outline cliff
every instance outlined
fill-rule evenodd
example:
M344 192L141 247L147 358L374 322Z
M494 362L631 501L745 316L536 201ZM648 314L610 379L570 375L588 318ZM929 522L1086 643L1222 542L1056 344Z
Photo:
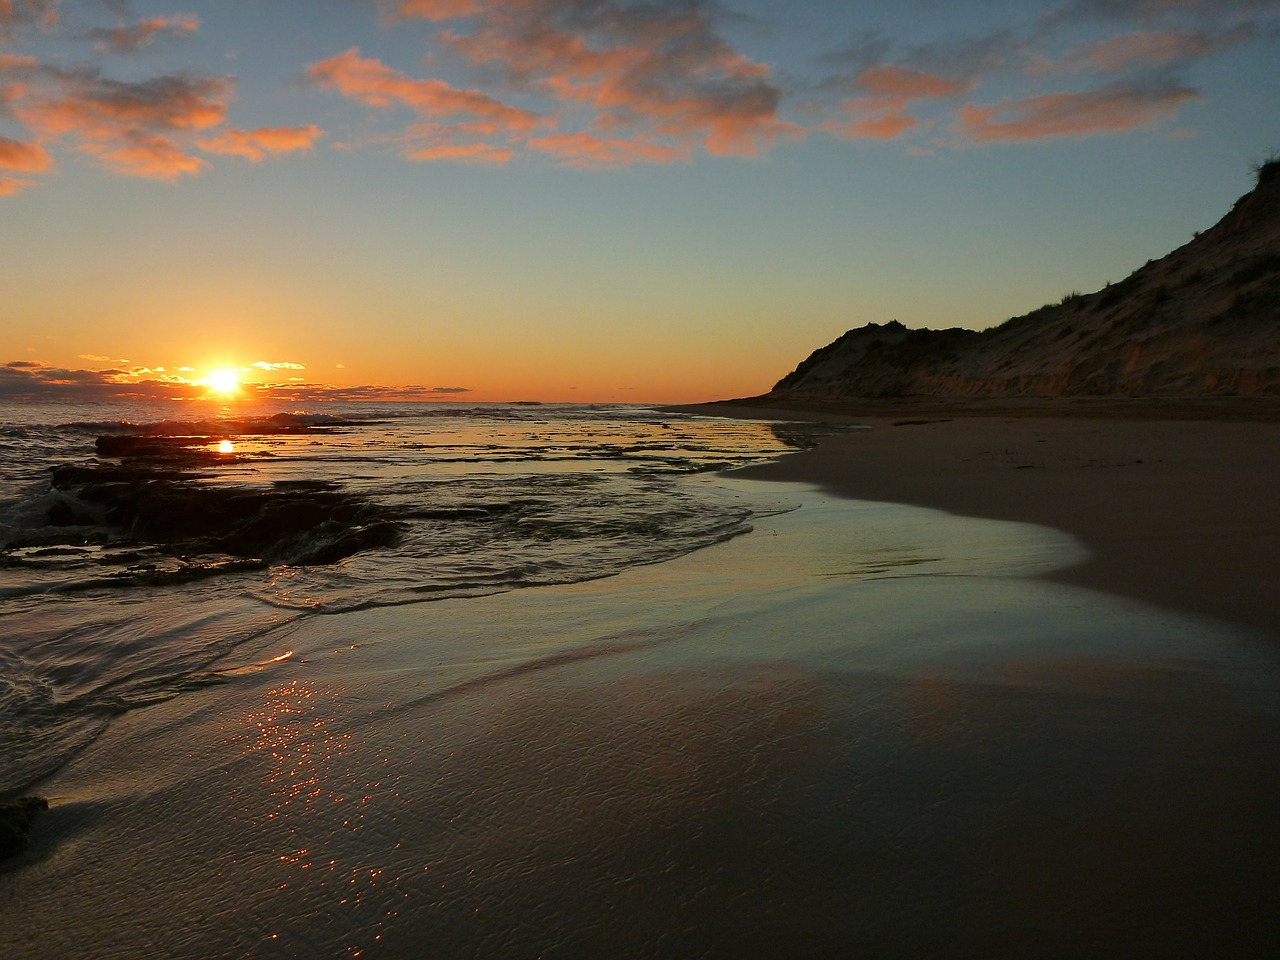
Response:
M1158 261L1152 261L1124 280L1091 294L1076 294L985 331L909 329L897 322L854 329L812 354L768 393L769 400L804 401L929 398L940 399L1089 397L1106 398L1203 398L1280 396L1280 160L1261 166L1255 189L1241 198L1218 224Z

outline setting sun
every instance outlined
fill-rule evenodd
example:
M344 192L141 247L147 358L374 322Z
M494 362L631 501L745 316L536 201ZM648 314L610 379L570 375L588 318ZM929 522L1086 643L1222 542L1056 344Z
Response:
M224 368L212 371L200 381L214 391L221 394L231 394L238 391L240 384L239 377L236 371Z

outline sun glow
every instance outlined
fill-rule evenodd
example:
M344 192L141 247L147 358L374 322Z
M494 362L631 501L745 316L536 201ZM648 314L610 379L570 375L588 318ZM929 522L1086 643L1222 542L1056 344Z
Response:
M240 384L238 373L234 370L225 368L212 371L199 381L215 392L226 395L234 394L239 390Z

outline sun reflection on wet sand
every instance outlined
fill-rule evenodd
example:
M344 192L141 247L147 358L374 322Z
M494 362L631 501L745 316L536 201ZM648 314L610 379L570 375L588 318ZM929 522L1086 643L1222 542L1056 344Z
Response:
M343 701L341 688L295 680L267 689L259 706L246 714L232 739L244 759L261 763L260 782L268 797L231 796L245 819L257 832L252 848L272 855L273 890L309 904L326 904L325 912L341 931L344 951L356 958L384 937L386 924L399 914L399 905L410 893L397 889L402 873L382 866L402 859L397 816L405 809L398 790L399 778L367 718L358 715Z

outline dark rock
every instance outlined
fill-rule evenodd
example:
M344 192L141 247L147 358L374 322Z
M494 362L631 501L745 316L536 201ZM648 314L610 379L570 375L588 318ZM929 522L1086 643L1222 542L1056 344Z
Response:
M15 856L23 850L26 844L28 833L37 815L48 809L48 802L44 798L28 796L0 804L0 860Z

